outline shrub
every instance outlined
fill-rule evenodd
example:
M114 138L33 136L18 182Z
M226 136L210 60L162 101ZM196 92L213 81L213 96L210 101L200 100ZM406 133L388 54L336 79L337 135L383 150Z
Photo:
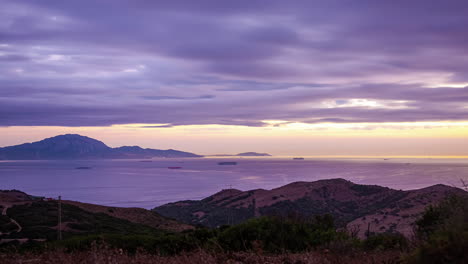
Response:
M437 206L430 206L416 223L416 233L419 240L419 246L407 259L407 263L468 263L468 199L466 196L462 197L458 196L451 196L443 201Z
M370 236L362 242L363 248L366 250L404 250L408 248L408 242L406 238L402 234L396 233L381 233L375 234Z
M260 250L275 253L287 251L294 252L298 252L324 245L334 240L337 236L331 216L317 216L311 221L297 219L277 217L263 217L249 220L241 224L227 228L220 233L217 241L222 248L229 251Z

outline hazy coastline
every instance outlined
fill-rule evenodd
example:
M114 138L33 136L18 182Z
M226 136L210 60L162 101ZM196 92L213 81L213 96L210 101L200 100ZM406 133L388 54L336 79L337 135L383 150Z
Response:
M140 160L118 160L4 161L0 162L0 171L1 189L19 189L32 194L49 197L61 195L67 199L106 205L150 208L164 203L187 199L199 199L230 186L243 190L255 188L269 189L297 181L311 181L330 178L342 178L362 184L374 184L397 189L407 190L421 188L440 183L460 187L460 180L468 174L468 165L465 159L365 159L348 158L344 159L309 158L299 161L277 157L256 157L236 158L223 158L152 159L151 162L140 162ZM238 161L236 166L220 166L216 164L221 161ZM172 166L181 167L175 171L167 168ZM90 167L85 170L77 170L76 167Z

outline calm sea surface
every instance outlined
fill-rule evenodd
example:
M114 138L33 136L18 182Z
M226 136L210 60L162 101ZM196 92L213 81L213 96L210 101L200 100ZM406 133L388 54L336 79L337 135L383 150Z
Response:
M0 161L0 189L18 189L34 195L53 197L60 195L65 199L114 206L151 208L169 202L190 199L201 199L223 189L231 187L242 190L262 188L267 189L275 188L296 181L314 181L319 179L342 178L358 183L367 184L375 184L403 190L425 187L440 183L460 187L460 179L468 180L468 159L343 159L337 160L317 159L294 160L283 158L202 158L200 159L163 159L147 161L135 160L117 160L47 161ZM222 161L237 161L238 165L217 165ZM75 169L78 167L90 167L90 169ZM179 169L168 169L168 167L182 167Z

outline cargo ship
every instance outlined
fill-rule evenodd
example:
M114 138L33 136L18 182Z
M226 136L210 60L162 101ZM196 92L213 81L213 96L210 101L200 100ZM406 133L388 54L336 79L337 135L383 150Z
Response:
M237 162L219 162L218 165L237 165Z

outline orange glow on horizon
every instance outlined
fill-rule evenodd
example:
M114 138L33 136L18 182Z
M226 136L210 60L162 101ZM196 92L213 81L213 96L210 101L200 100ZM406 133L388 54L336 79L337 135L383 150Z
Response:
M116 125L105 127L54 127L50 126L24 127L0 127L0 146L6 146L35 141L61 134L72 133L88 136L102 141L112 147L127 145L138 145L142 147L166 149L170 148L193 152L206 155L217 154L230 154L247 151L266 152L278 156L297 155L323 157L374 157L378 156L387 157L427 157L431 156L456 157L468 157L468 122L422 122L388 123L324 123L310 124L277 120L264 120L265 126L259 127L236 126L230 125L189 125L165 127L169 124L132 124Z

